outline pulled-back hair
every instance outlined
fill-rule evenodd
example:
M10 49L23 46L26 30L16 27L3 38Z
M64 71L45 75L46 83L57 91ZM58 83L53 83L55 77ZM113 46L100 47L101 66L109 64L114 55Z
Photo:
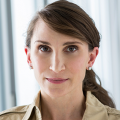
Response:
M94 22L84 10L77 5L73 3L69 2L65 0L60 0L46 6L45 8L40 11L37 12L33 18L30 23L27 31L26 44L30 49L31 47L31 40L35 26L38 20L41 19L53 30L57 32L77 38L87 43L88 43L89 49L89 51L91 51L95 48L93 47L98 47L99 49L100 41L100 35L94 23ZM101 86L101 82L99 77L97 76L93 70L86 70L85 79L84 77L83 84L83 92L86 97L86 91L91 91L92 94L97 97L98 100L105 105L115 108L115 105L111 98L109 96L107 91ZM97 80L98 79L100 83L98 85Z

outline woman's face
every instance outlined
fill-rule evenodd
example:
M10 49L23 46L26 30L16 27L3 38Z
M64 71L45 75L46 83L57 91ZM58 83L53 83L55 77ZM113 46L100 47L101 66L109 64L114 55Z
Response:
M54 31L47 26L46 23L41 20L37 22L31 41L31 49L25 48L29 65L32 65L34 71L35 77L38 82L40 86L42 91L48 95L54 97L62 96L72 91L82 91L82 82L85 76L86 69L93 64L94 61L92 57L91 59L92 52L88 52L88 44L76 38L61 34ZM66 79L68 80L58 80L59 78ZM55 78L54 80L50 80L50 78ZM74 42L76 43L71 43Z

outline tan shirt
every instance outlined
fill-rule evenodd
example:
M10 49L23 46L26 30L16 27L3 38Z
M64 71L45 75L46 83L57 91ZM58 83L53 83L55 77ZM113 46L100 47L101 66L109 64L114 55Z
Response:
M93 94L92 95L90 91L87 92L86 105L86 109L82 120L120 120L120 111L117 110L113 108L107 107L109 106L103 105ZM40 108L38 108L40 104L39 105L40 97L40 90L39 92L35 98L35 99L32 104L24 106L14 107L8 110L6 110L0 113L0 120L42 120L41 110L38 109Z

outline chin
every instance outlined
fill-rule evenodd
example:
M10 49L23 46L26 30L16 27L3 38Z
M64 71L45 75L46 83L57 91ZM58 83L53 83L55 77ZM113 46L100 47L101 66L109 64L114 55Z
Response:
M61 89L63 90L57 88L55 89L53 89L48 91L48 95L53 98L56 98L61 97L67 94L65 91L66 90Z

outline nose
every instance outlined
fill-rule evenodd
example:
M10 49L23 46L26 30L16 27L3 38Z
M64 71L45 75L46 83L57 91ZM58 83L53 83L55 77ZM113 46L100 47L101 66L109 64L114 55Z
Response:
M49 69L55 72L55 73L59 73L60 71L65 70L65 66L63 61L64 61L62 56L61 56L56 53L57 54L53 54L51 61L51 65Z

